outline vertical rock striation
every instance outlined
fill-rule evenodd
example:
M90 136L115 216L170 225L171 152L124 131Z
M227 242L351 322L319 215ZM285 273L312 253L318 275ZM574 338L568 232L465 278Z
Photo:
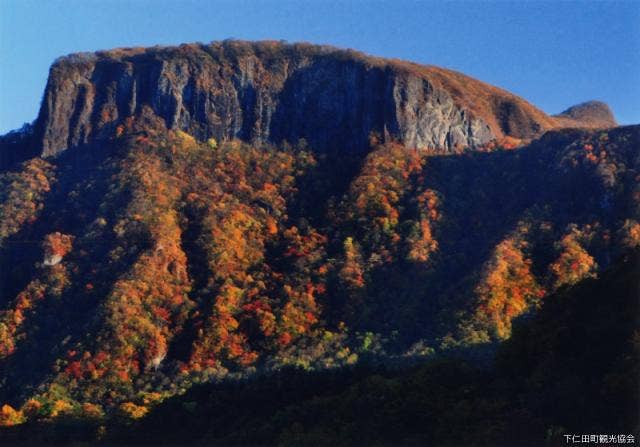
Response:
M313 45L270 42L253 43L227 41L206 45L193 44L169 48L121 49L91 54L76 54L58 59L52 66L40 113L35 126L34 142L40 155L51 156L67 149L108 138L125 119L151 113L159 118L167 128L184 130L201 139L213 137L220 140L237 138L253 142L294 142L304 137L315 149L335 148L340 150L357 151L366 149L371 132L398 141L409 147L449 151L459 147L476 147L508 134L532 137L549 125L539 119L547 116L524 101L505 92L454 72L402 62L370 57L353 51ZM483 90L484 99L498 106L485 109L468 105L472 89ZM525 124L514 131L511 116L515 116ZM517 105L505 111L504 104L513 104L515 99L527 107ZM456 83L448 83L448 75L457 79Z

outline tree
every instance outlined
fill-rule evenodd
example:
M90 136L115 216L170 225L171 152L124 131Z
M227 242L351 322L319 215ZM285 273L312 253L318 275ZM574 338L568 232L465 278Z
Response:
M479 298L479 303L475 318L482 325L489 328L498 338L504 339L510 336L512 319L524 313L544 295L544 290L537 282L531 271L531 261L526 258L522 250L524 243L510 238L503 241L495 248L492 258L486 267L483 278L475 290Z
M72 249L73 236L63 234L59 232L57 232L46 235L43 245L44 251L44 265L51 266L58 264Z
M593 257L582 247L581 242L588 240L588 234L579 230L576 226L572 226L569 232L556 244L556 248L560 250L560 254L556 261L551 264L549 268L555 278L553 284L554 288L558 288L565 285L572 285L585 278L590 276L594 276L597 266Z
M6 427L16 425L23 423L25 419L21 411L16 410L8 404L4 404L0 409L0 427Z
M350 289L358 289L364 287L365 283L364 276L363 277L362 259L359 248L354 242L352 237L347 237L343 243L344 255L344 259L342 267L339 272L339 277L344 284Z

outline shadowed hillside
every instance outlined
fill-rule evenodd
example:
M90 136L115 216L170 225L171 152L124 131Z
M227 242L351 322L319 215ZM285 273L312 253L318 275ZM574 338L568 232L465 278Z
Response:
M99 428L100 421L80 420L68 417L56 424L25 425L4 433L2 440L9 443L31 439L37 446L44 442L87 441L102 437L101 445L293 445L457 445L518 446L557 445L564 442L564 433L618 433L637 437L640 433L638 403L640 315L640 255L637 251L620 259L598 279L588 279L549 296L537 316L518 325L511 340L499 350L497 363L489 369L481 369L457 359L441 359L420 367L388 368L368 364L354 368L313 373L289 369L273 375L248 380L196 386L182 396L167 400L139 422L114 421L107 431ZM594 356L608 361L594 363Z

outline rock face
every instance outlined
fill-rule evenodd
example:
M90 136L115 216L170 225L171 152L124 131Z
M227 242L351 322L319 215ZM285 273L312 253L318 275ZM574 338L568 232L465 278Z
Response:
M338 147L343 150L360 150L366 147L371 132L397 140L410 147L450 150L456 147L475 147L510 132L500 126L499 122L509 123L509 117L485 117L462 104L459 91L450 92L439 77L430 75L429 67L368 57L356 52L303 44L290 45L271 42L248 43L231 41L206 45L185 45L174 48L125 49L89 54L76 54L59 59L52 66L42 106L35 128L35 143L43 156L54 155L66 149L109 137L125 119L150 112L162 119L167 128L184 130L201 139L213 137L219 140L237 138L249 141L294 142L302 137L318 148ZM532 117L532 128L523 131L532 136L544 127ZM496 102L511 100L513 96L501 91ZM532 114L516 108L506 114Z
M59 264L60 262L63 258L61 255L57 254L53 254L51 255L45 256L43 260L43 265L48 266L53 266Z
M295 142L304 137L314 148L358 151L366 148L371 134L398 141L409 147L449 151L459 147L476 147L507 135L519 138L531 138L556 125L553 119L515 95L452 71L405 62L371 57L353 51L306 44L225 41L207 45L195 44L167 48L123 49L87 54L76 54L58 59L52 67L31 145L31 152L46 156L55 155L66 149L109 138L130 117L155 116L168 128L184 130L200 139L213 137L220 140L237 138L253 142Z

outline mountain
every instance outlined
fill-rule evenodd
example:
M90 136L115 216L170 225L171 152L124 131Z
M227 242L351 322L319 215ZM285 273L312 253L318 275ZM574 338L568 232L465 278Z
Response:
M603 105L591 104L552 118L512 94L451 71L306 44L228 42L170 48L124 49L64 57L52 66L40 113L33 125L1 137L0 189L0 426L43 424L69 440L87 428L93 441L143 419L164 401L211 386L245 388L292 368L302 384L317 377L346 374L331 392L344 393L362 377L349 375L360 367L389 369L403 375L417 364L437 370L427 383L447 388L447 367L438 371L439 360L455 358L473 367L451 366L452 383L461 383L496 365L522 324L543 314L549 300L583 281L595 278L640 245L640 126L617 127ZM237 402L222 394L230 415L265 403L247 393ZM624 303L620 325L632 325L633 308ZM454 393L429 410L434 411L461 397ZM283 439L296 443L297 428ZM529 356L527 345L511 355ZM192 401L177 401L190 411ZM518 359L513 366L534 361Z
M74 54L58 59L51 68L41 108L27 154L47 156L92 142L107 140L128 118L157 117L167 129L184 130L202 141L212 137L219 141L236 138L253 143L295 141L304 138L316 148L326 148L340 142L341 150L360 151L366 149L371 133L413 147L450 151L457 147L476 147L506 136L521 139L531 139L552 128L585 125L577 114L550 117L519 97L451 70L368 56L354 51L306 44L289 45L276 42L256 42L227 41L220 43L183 45L179 47L128 48L92 53ZM600 117L598 124L615 125L615 120ZM10 149L4 148L3 159L12 160Z
M615 127L617 124L612 112L606 103L598 101L589 101L584 103L573 106L561 113L555 116L556 120L568 126L601 128L606 127Z

